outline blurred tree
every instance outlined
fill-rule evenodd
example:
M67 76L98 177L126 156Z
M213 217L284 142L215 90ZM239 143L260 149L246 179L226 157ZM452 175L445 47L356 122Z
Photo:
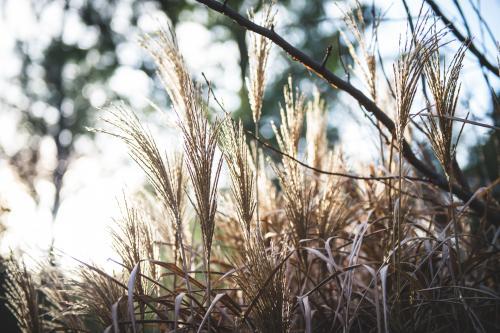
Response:
M29 106L23 114L23 125L30 134L29 145L13 156L11 160L34 193L33 180L37 173L36 164L38 159L41 138L50 138L55 145L56 163L50 175L51 180L54 185L54 197L52 207L52 216L56 217L61 201L61 191L64 177L68 168L71 156L74 152L76 139L83 135L91 135L84 127L91 125L93 116L91 99L100 97L91 95L97 91L97 86L105 87L113 72L118 65L115 49L121 37L112 33L110 25L115 8L115 1L99 6L97 1L74 5L75 1L64 1L59 34L53 37L41 51L37 50L40 42L36 40L18 40L16 49L23 62L18 80L23 92L29 101ZM78 41L67 41L64 37L70 16L77 13L86 27L86 32L95 36L94 40L84 44ZM40 1L32 4L37 16L41 17L52 1ZM30 165L32 170L24 170ZM108 88L107 93L112 96Z
M141 15L148 15L148 10L156 9L165 12L175 26L182 16L195 19L194 11L201 8L190 1L178 0L150 0L146 1L128 0L101 1L97 0L66 0L62 1L38 0L31 3L37 18L41 20L54 5L62 7L60 30L45 45L38 40L18 39L16 48L18 56L23 60L17 81L29 103L23 112L23 127L30 133L28 145L11 156L10 161L36 197L34 183L39 171L37 167L40 151L40 143L43 138L50 138L55 145L56 163L49 176L54 188L52 215L54 220L61 203L61 192L64 178L75 150L75 142L79 137L91 135L85 128L92 125L95 107L117 97L124 99L128 96L117 96L109 87L109 80L121 65L118 47L127 37L115 31L114 26L118 20L125 20L130 27L136 27ZM280 9L290 20L286 26L277 27L293 37L297 46L311 51L311 56L320 59L324 56L326 48L331 45L334 49L325 66L333 70L339 70L339 52L347 54L345 47L340 50L339 35L331 19L326 17L324 0L304 1L283 0L279 3ZM308 74L298 65L283 57L279 59L280 67L270 78L263 111L263 123L269 123L265 117L277 119L277 106L282 96L281 91L290 72L302 87L310 83ZM220 32L215 36L222 40L233 39L239 49L240 77L244 83L248 62L245 30L232 28L232 23L220 16L209 12L207 28ZM250 110L245 88L243 83L239 93L240 105L237 113L248 127L251 123ZM243 12L252 6L261 7L261 1L231 0L231 6ZM67 38L76 19L83 28L83 39ZM136 66L151 75L154 67L146 60ZM125 4L131 7L130 15L118 17L119 6ZM325 97L331 101L335 96L331 89L324 89L327 93ZM269 130L262 133L271 135Z
M490 130L487 136L476 145L470 149L469 163L465 171L466 175L472 180L474 187L486 186L493 183L500 178L500 131L496 130ZM486 115L493 120L493 125L500 129L500 106L497 101L499 100L499 93L497 92L492 96L491 111ZM492 190L494 199L500 204L500 186L495 186Z

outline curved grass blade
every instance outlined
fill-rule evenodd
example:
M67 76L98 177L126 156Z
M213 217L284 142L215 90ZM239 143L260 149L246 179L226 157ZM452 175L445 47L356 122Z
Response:
M112 324L114 332L115 333L119 333L118 314L118 307L120 300L121 302L121 297L118 301L113 304L111 308L112 320Z
M302 297L298 297L299 302L301 306L301 309L304 315L306 330L305 328L306 333L311 333L312 331L312 317L311 308L309 303L308 296L307 295Z
M197 331L197 333L200 333L205 323L208 319L210 316L210 314L218 301L226 294L224 293L220 293L215 296L208 309Z
M174 314L174 332L177 332L177 327L180 309L181 304L185 294L186 293L182 292L180 294L175 297Z
M137 273L139 272L140 266L140 262L138 262L135 266L131 272L128 283L127 287L128 293L128 310L130 317L130 318L132 325L133 332L136 333L136 329L135 314L133 302L134 298L134 290L136 279Z

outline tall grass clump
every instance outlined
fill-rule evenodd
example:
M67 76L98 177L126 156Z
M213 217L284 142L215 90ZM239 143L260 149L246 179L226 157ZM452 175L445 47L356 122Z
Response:
M213 91L194 82L180 53L175 35L170 27L141 41L155 61L177 120L175 129L182 141L183 150L166 155L138 114L122 103L107 108L101 130L125 142L132 157L146 175L150 190L126 197L112 231L117 271L109 273L94 265L82 261L76 275L70 278L60 271L47 277L45 266L29 271L20 260L10 260L7 287L8 304L24 332L74 331L149 332L492 332L500 330L499 224L491 223L491 215L479 214L474 200L485 200L494 183L463 201L467 183L455 157L461 130L455 123L460 113L460 74L468 45L456 47L428 16L423 14L400 44L400 53L393 66L392 80L380 81L381 64L375 63L375 46L367 43L358 55L351 41L350 52L370 98L360 100L367 106L384 101L395 110L377 121L381 158L355 169L346 164L341 147L327 140L328 108L317 87L310 96L289 79L280 108L280 121L272 124L277 145L260 138L259 131L271 41L261 35L265 33L279 45L274 30L275 12L271 5L263 8L260 34L254 31L250 38L250 69L247 87L256 130L248 130L219 104L212 108ZM426 176L410 151L421 138L430 162L443 168ZM358 44L365 41L360 7L344 20ZM419 91L423 83L430 92L429 102L423 109L419 103ZM223 3L204 1L227 15L236 15ZM257 16L250 12L250 20L238 15L238 23L252 27ZM456 51L446 67L443 44ZM228 178L228 188L219 185L224 165ZM483 204L493 208L500 206L492 200ZM380 115L379 107L371 107L371 113ZM312 66L320 74L326 68ZM420 128L426 136L413 134ZM350 89L346 83L336 85Z

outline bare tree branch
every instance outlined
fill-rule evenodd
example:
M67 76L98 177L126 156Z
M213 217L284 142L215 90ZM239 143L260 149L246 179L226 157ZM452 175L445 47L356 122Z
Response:
M480 64L498 77L500 77L500 71L498 67L489 62L487 58L481 53L470 39L464 36L457 28L443 13L439 7L434 0L425 0L434 12L441 20L452 32L460 42L465 43L470 43L468 48L477 58Z
M241 15L226 4L213 0L195 0L198 2L232 19L238 24L246 29L267 37L291 56L293 60L300 62L308 69L326 81L335 88L339 89L346 92L359 102L365 109L373 114L391 133L395 133L395 124L375 103L362 92L348 82L344 81L326 68L322 66L321 62L316 61L300 50L293 46L272 29L267 29L253 22ZM466 190L457 184L452 184L451 188L454 194L459 198L465 202L470 202L470 207L481 216L486 216L489 221L494 224L500 224L500 213L497 208L489 207L482 201L474 197L472 193ZM434 171L425 163L416 157L406 139L403 143L402 153L405 158L415 169L428 178L431 183L439 187L443 190L448 191L449 186L446 180L440 175Z

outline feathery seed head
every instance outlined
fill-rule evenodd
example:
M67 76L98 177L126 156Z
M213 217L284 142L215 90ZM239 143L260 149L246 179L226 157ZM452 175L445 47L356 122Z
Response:
M249 75L247 79L248 94L254 122L257 124L260 118L263 100L266 78L266 70L270 49L272 44L270 40L259 34L252 32L248 32L250 41L248 50L249 62ZM268 30L274 26L276 13L274 10L274 5L275 1L271 1L269 4L265 5L263 12L263 16L259 24ZM248 16L250 20L255 21L255 14L252 8L248 12Z

